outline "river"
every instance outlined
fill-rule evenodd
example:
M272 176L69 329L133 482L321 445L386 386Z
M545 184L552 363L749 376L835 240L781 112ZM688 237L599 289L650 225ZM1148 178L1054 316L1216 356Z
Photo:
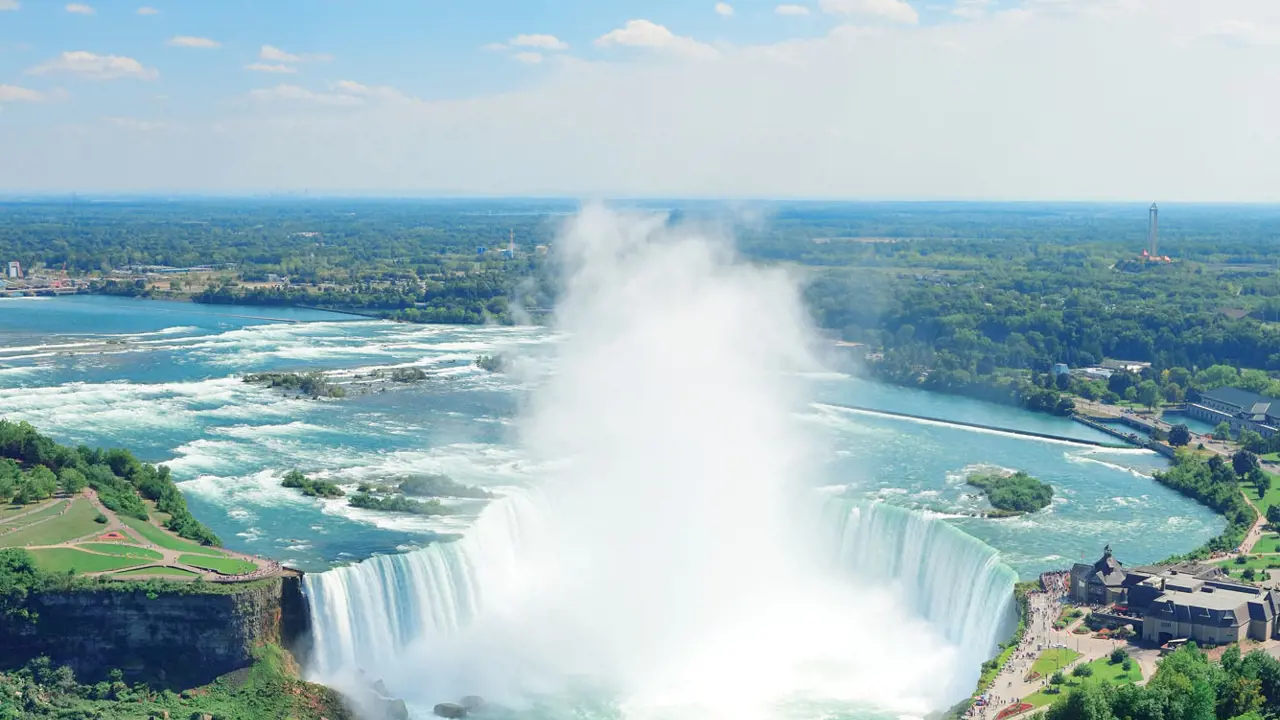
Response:
M146 460L170 465L195 513L235 549L264 555L310 571L428 544L440 535L465 532L480 506L461 502L452 517L431 519L381 514L349 508L343 500L314 500L278 486L280 473L293 468L345 483L409 472L442 472L462 482L501 488L535 486L540 471L517 451L512 422L526 387L510 376L485 373L472 364L477 354L512 353L539 363L557 337L541 327L415 326L295 309L211 306L91 296L0 300L0 413L12 420L27 420L62 442L129 447ZM1106 542L1127 562L1143 563L1192 549L1222 529L1215 514L1149 479L1165 462L1149 451L1102 449L837 409L823 403L848 404L1102 441L1108 438L1067 420L963 398L872 383L839 373L814 373L804 378L813 396L804 417L829 443L821 485L846 486L855 495L934 514L997 549L1002 560L1024 577L1096 556ZM428 382L340 400L297 400L238 380L238 374L270 370L323 370L343 377L392 366L415 366L432 373ZM1025 470L1056 487L1054 505L1034 515L995 521L962 516L983 503L963 482L966 473L986 465Z

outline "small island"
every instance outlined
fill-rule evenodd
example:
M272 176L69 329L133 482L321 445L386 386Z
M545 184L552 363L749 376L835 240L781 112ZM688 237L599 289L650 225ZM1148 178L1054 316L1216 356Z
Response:
M243 379L245 383L256 384L283 390L286 394L295 393L316 399L323 398L341 398L347 396L344 387L331 384L320 371L312 371L305 373L258 373L245 375Z
M436 499L425 501L412 500L399 495L383 496L363 492L352 496L349 500L349 504L354 507L371 510L430 516L450 515L451 511Z
M304 495L312 497L329 498L343 497L346 493L335 484L328 481L311 479L296 469L286 473L281 483L283 487L299 489Z
M442 474L425 474L405 477L399 482L398 489L403 495L418 497L448 497L474 499L493 499L498 496L483 488L461 484Z
M966 479L967 484L982 489L988 500L995 509L987 517L1010 517L1038 511L1048 506L1053 499L1053 487L1021 471L1012 473L980 473L971 475Z

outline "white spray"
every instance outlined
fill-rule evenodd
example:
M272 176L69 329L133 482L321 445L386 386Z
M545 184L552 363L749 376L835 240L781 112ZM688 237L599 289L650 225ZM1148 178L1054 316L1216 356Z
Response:
M385 678L395 692L429 703L476 693L515 706L545 696L563 696L586 684L613 699L618 714L629 717L778 717L798 700L863 704L903 713L934 709L953 688L959 655L929 624L911 617L890 587L863 586L832 569L830 548L823 552L813 494L821 450L796 412L805 400L795 372L816 369L811 350L814 340L793 281L781 271L756 268L736 258L728 244L667 226L665 218L589 207L570 223L555 244L566 263L565 290L557 309L557 324L568 338L558 346L553 373L539 383L520 421L522 448L551 471L536 500L538 528L520 527L518 557L475 548L517 533L480 527L476 546L440 550L451 584L463 584L476 615L455 627L415 632L420 642L367 670Z

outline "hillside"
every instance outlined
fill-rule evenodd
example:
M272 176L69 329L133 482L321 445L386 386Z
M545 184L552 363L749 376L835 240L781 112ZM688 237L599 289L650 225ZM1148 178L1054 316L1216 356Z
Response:
M0 548L22 548L44 572L130 581L144 579L229 581L262 578L280 571L275 563L222 549L218 538L191 515L167 468L141 463L126 450L75 449L57 444L26 424L0 420Z

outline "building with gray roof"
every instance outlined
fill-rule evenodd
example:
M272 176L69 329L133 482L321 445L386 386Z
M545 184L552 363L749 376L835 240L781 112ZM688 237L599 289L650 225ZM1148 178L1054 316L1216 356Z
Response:
M1274 435L1280 427L1280 403L1260 394L1237 388L1225 387L1202 392L1197 400L1188 403L1186 412L1190 416L1216 425L1226 421L1235 433L1248 428L1266 437Z

